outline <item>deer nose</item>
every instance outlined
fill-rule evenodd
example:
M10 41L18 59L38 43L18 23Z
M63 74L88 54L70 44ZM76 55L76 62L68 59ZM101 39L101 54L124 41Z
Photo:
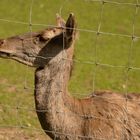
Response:
M1 39L0 40L0 46L2 46L4 44L5 40Z

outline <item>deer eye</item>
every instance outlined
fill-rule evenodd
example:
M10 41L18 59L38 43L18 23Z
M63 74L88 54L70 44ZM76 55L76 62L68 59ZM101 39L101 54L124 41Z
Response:
M54 34L56 31L56 29L53 29Z

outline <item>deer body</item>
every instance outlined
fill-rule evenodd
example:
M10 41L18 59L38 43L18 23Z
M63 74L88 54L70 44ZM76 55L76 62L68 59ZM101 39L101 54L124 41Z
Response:
M34 33L24 36L20 36L9 38L5 40L0 40L0 57L9 58L13 59L27 65L33 66L37 67L35 74L35 100L36 110L40 123L46 134L48 134L52 139L57 140L140 140L140 96L133 94L128 95L127 101L124 95L110 92L96 92L89 97L82 99L77 99L69 95L68 90L68 83L72 67L72 61L74 49L75 35L75 21L74 17L71 13L65 25L63 18L57 16L57 22L58 28L55 27L47 30L36 33ZM66 28L62 28L62 26L66 26Z
M140 112L139 105L135 101L138 95L131 95L134 99L134 101L128 101L127 103L128 111L126 105L126 100L124 96L119 94L108 92L100 92L93 95L97 95L94 97L83 99L82 100L73 98L68 96L66 92L68 90L63 87L66 83L62 83L62 79L64 78L65 71L59 61L55 61L54 65L47 66L46 69L41 69L36 71L36 90L35 94L36 102L36 109L41 111L37 112L41 124L44 130L54 131L51 133L47 131L46 132L51 138L59 140L93 140L104 139L106 140L111 139L115 140L132 139L136 140L140 138L140 128L139 124L140 120L139 116ZM44 77L42 82L37 80L43 79L40 77ZM57 65L59 68L55 69ZM63 61L65 64L65 59ZM42 114L41 109L43 112ZM43 84L46 83L46 85ZM61 54L60 57L61 59ZM54 67L54 72L53 70ZM62 64L62 60L61 63Z

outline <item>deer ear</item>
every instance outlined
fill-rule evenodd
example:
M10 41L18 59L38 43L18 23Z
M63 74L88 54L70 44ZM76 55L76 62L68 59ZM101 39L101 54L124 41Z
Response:
M75 18L73 13L70 13L70 14L67 20L66 25L66 34L67 38L72 38L73 34L75 33L76 23Z
M65 21L57 12L56 17L57 26L60 27L65 27Z

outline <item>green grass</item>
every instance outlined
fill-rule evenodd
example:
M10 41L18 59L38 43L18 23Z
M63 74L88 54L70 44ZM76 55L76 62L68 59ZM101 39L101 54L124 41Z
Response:
M23 125L31 127L39 127L38 121L36 116L33 111L26 111L26 109L34 109L33 87L34 75L34 69L24 66L13 61L0 59L0 125ZM131 38L125 37L99 34L96 44L96 34L83 31L79 31L79 38L76 43L75 48L75 58L85 62L90 61L94 62L96 58L98 63L120 66L127 66L128 62L128 57L130 56L130 67L140 67L140 39L136 39L131 50L131 55L129 54L129 50L131 45ZM62 16L66 19L71 11L75 14L79 29L97 30L99 24L101 8L101 3L97 2L93 2L81 0L66 1L62 0L52 0L54 1L46 0L34 0L32 15L32 23L41 24L51 25L55 25L55 16L60 10L61 6L63 6L62 11ZM133 20L135 12L135 6L125 5L105 4L104 6L101 24L101 32L108 32L116 34L123 34L132 35L133 24ZM101 66L96 66L95 90L108 90L120 92L125 92L126 82L126 68L117 68ZM93 84L95 65L88 64L82 63L75 63L74 68L73 75L70 82L69 86L70 92L76 95L82 96L89 93L93 92ZM11 1L7 0L0 0L0 19L5 19L16 21L29 22L29 18L30 6L31 1L29 0L24 1L20 0L15 0ZM17 24L15 23L2 21L0 20L0 37L3 38L17 34L21 34L29 31L29 25ZM140 71L131 69L129 73L128 78L128 92L140 92ZM140 37L140 10L139 8L135 21L135 35ZM36 31L40 29L47 28L40 25L37 26L33 25L33 31ZM135 3L137 0L111 0L113 1L124 2L128 2ZM14 109L17 105L25 108L16 110ZM95 58L95 47L97 47L97 55ZM23 89L27 84L29 89Z

